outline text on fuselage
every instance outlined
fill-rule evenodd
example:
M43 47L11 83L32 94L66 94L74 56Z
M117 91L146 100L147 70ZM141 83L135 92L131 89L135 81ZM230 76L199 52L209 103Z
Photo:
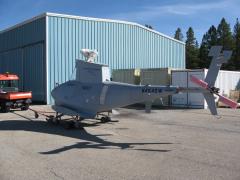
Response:
M162 89L158 88L142 88L142 93L161 93L162 91Z

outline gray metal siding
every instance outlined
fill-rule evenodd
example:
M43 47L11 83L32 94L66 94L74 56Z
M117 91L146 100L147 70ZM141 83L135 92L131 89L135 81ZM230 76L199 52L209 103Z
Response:
M112 69L155 68L171 67L174 68L185 68L185 45L159 34L134 24L128 23L109 22L98 20L89 20L52 16L48 16L48 24L46 25L46 17L40 18L0 33L0 72L4 72L8 71L19 75L21 79L20 84L23 90L32 90L33 94L34 100L46 101L46 99L50 99L50 93L56 84L69 80L74 70L75 59L84 59L80 53L80 49L84 48L95 49L99 50L99 55L97 62L105 64L109 64ZM46 85L48 88L48 95L46 95ZM45 40L46 36L48 37L47 44ZM45 45L47 48L47 55L45 51ZM48 28L46 35L46 27ZM48 60L46 65L46 57Z
M150 68L163 68L167 67L174 68L185 68L185 45L161 35L136 25L112 22L79 19L62 17L48 16L48 74L48 91L50 92L57 83L62 83L70 79L70 77L74 71L75 59L85 59L80 53L81 48L98 49L99 55L96 60L97 62L109 65L111 69L128 69L139 68L143 69Z
M33 100L38 101L45 101L46 93L45 82L46 84L45 77L45 70L44 51L44 47L45 47L43 43L39 43L32 46L25 47L23 50L23 89L27 91L32 91L33 99Z
M0 33L0 73L8 72L12 73L16 73L20 78L20 88L23 90L31 90L33 95L33 100L38 101L46 101L46 93L45 82L46 78L45 59L45 48L46 26L46 22L45 17L31 22L12 29L11 30Z
M8 72L11 73L15 73L20 76L18 77L23 77L23 71L22 54L22 50L20 49L15 49L15 50L4 52L6 53L0 53L0 73ZM23 86L23 79L21 78L19 84L19 86L22 90Z
M13 49L20 48L24 46L30 45L30 44L45 40L45 18L41 18L36 20L18 27L2 33L0 31L0 53L4 51L8 51Z

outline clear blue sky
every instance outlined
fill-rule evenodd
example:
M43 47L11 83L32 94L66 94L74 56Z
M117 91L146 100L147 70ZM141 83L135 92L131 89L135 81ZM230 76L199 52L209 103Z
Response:
M192 26L195 32L195 35L200 42L202 37L202 36L208 29L212 25L218 25L222 17L225 17L228 23L233 27L237 17L240 18L240 0L164 0L0 0L0 30L1 30L27 19L45 12L50 12L74 15L94 17L116 19L125 20L135 22L142 24L149 24L153 26L155 30L156 30L172 37L177 27L180 27L183 31L185 37L185 33L188 27Z

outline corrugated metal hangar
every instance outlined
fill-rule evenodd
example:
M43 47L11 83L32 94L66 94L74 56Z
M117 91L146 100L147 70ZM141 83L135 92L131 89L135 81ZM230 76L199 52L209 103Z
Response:
M9 72L18 74L21 77L20 86L23 90L31 90L33 93L33 100L44 102L48 104L52 103L50 92L54 88L56 84L62 83L70 79L75 67L75 59L84 59L80 52L81 48L97 49L99 54L97 62L109 65L111 69L160 68L170 67L171 68L185 68L185 44L172 38L138 24L124 21L111 20L76 16L65 15L52 13L44 13L0 32L0 72Z

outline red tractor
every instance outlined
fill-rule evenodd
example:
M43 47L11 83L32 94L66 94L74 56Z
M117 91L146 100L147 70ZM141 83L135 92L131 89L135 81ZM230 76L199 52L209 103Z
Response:
M28 92L20 92L18 86L19 78L17 75L13 74L6 73L4 74L0 74L0 111L3 112L9 112L11 108L12 109L21 108L21 110L28 110L29 106L29 105L32 101L31 102L32 97L32 93L30 91Z

